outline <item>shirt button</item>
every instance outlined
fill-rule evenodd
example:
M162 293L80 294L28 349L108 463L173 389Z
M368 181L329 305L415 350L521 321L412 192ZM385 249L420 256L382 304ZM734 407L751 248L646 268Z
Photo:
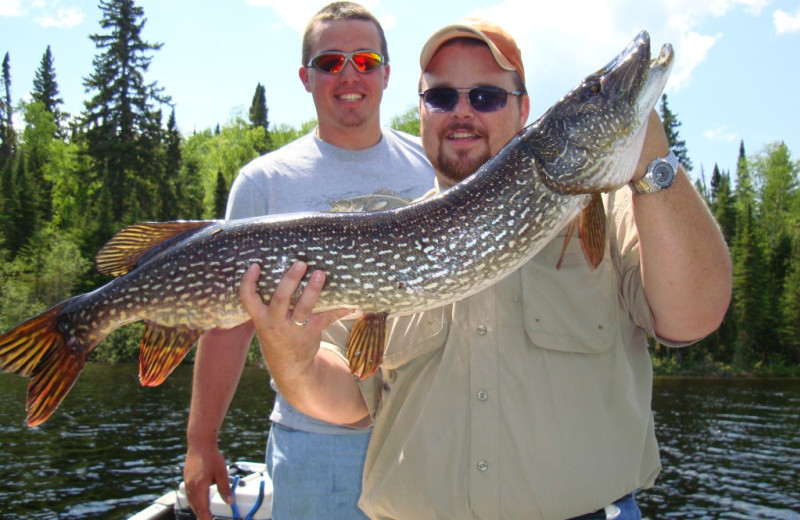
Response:
M477 396L478 400L483 401L487 400L488 396L488 393L484 390L480 390L479 392L478 390Z
M486 461L482 460L477 463L477 469L482 472L484 472L488 470L488 464Z
M487 332L487 328L483 325L479 325L477 328L477 333L480 335L485 335Z

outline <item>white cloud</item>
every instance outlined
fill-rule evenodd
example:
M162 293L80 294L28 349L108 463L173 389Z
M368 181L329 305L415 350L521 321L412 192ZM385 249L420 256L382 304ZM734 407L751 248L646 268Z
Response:
M329 4L331 0L246 0L246 4L257 7L274 9L284 24L302 35L309 20L313 16L323 7ZM395 18L392 17L385 19L375 9L379 2L378 0L362 0L358 2L368 9L372 11L384 26L384 29L388 29L387 23L393 24Z
M78 25L84 20L86 15L79 8L73 7L68 8L58 8L54 14L50 13L37 16L34 20L36 23L43 27L71 28Z
M713 129L707 130L703 132L703 136L709 141L716 142L733 142L739 140L739 136L735 133L730 131L725 125L720 125Z
M21 16L26 14L26 12L22 5L22 0L0 0L0 16L13 17Z
M780 10L775 11L773 14L773 20L776 31L779 34L794 33L800 31L800 8L798 8L793 15Z

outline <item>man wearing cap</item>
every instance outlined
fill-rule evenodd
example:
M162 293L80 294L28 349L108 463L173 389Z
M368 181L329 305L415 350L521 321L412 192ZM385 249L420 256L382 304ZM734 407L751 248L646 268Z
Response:
M358 406L375 421L365 464L360 506L371 519L629 519L641 517L632 494L653 484L660 467L651 409L652 370L645 337L650 333L667 345L687 345L715 330L730 300L731 270L727 250L716 222L680 167L673 183L656 193L637 193L626 187L604 197L611 242L602 263L592 271L573 239L559 271L555 268L564 240L564 232L517 272L481 293L446 307L392 320L381 371L359 385L363 397L354 398L347 393L356 385L344 364L321 367L315 350L292 353L309 380L293 379L307 389L337 387L336 400L311 391L296 404L304 409L325 408L330 415L337 409L350 419ZM520 51L513 39L499 27L480 20L469 20L440 30L430 38L421 52L420 113L423 146L437 173L437 189L449 188L472 173L520 130L528 118L529 106ZM652 162L670 152L662 124L653 111L633 181L641 181ZM265 313L289 311L277 304L265 308L254 291L254 270L244 276L240 296L262 338ZM316 271L294 310L311 310L325 276ZM291 294L296 288L304 267L289 272L274 293ZM348 329L343 324L327 328L325 340L343 346Z

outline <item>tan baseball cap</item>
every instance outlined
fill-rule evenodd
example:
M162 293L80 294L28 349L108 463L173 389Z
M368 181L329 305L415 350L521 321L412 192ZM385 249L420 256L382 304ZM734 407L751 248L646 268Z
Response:
M518 72L524 84L525 80L524 68L521 56L521 52L512 36L500 27L485 20L474 18L467 18L455 24L444 27L432 35L423 47L420 56L420 64L422 72L426 69L438 49L445 43L450 40L463 37L477 39L483 41L487 44L499 66L505 70Z

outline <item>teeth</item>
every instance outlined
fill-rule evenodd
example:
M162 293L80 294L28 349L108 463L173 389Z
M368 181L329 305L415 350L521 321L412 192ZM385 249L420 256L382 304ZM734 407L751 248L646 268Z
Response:
M449 136L452 139L459 139L472 138L476 135L468 132L463 131L459 132L455 132Z
M363 96L359 94L351 93L353 94L344 94L338 97L342 100L345 101L356 101L361 100Z

